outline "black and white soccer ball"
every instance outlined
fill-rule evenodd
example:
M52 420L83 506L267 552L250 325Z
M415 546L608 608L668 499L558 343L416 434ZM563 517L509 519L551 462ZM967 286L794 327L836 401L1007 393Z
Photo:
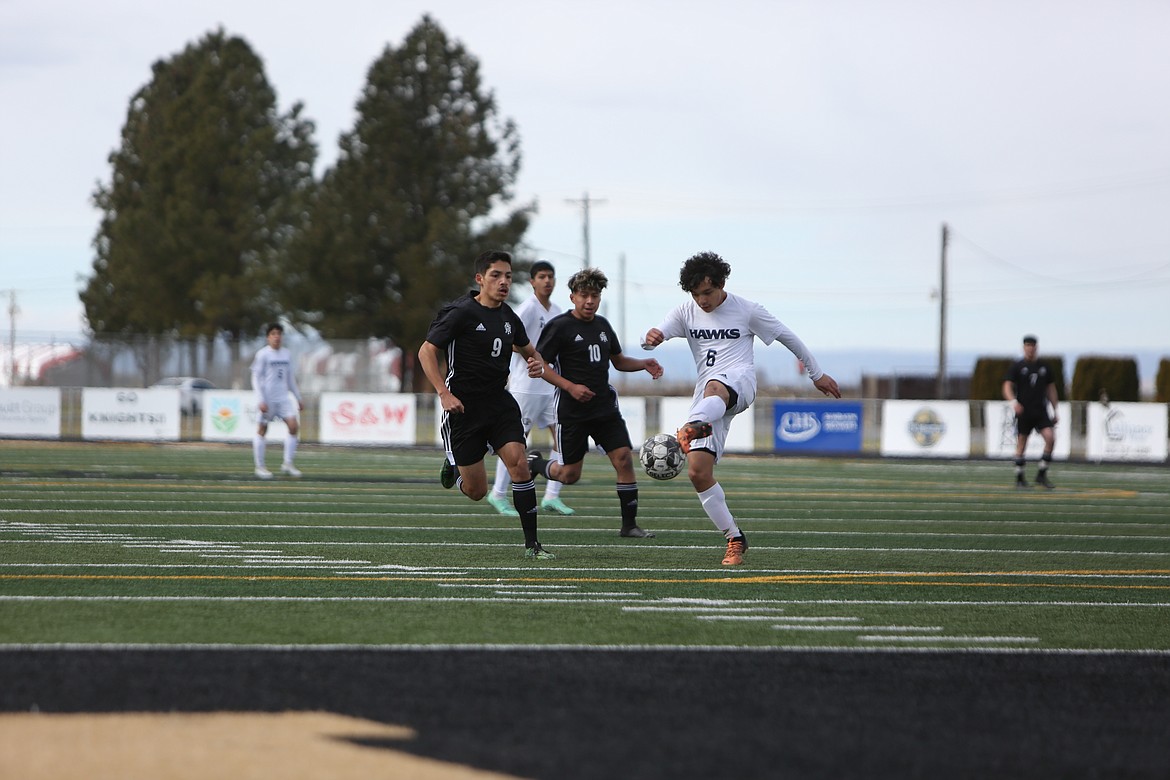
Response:
M675 436L665 433L659 433L648 438L642 446L639 455L640 461L649 477L659 480L667 480L672 479L682 472L686 466L686 458Z

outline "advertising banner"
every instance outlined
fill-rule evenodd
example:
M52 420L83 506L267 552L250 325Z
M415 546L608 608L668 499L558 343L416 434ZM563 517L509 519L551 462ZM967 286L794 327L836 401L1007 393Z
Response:
M984 415L985 455L990 458L1014 458L1017 435L1013 405L1004 401L986 401L984 405ZM1059 402L1057 409L1058 418L1055 428L1055 445L1052 457L1057 460L1066 460L1070 457L1072 436L1071 415L1071 404L1067 402ZM1043 451L1043 437L1034 431L1028 438L1025 451L1025 458L1030 461L1038 460Z
M774 426L773 449L778 452L860 452L862 448L863 420L863 406L861 402L806 401L785 400L774 402Z
M110 388L84 388L82 392L82 419L81 434L83 439L99 439L179 441L180 434L179 389Z
M880 453L885 456L934 457L968 457L970 453L970 415L968 402L962 401L886 400L882 406Z
M391 445L413 445L416 441L416 397L412 394L388 393L377 394L325 392L320 395L320 442L326 443L382 444Z
M0 437L23 438L40 438L59 439L61 430L61 393L59 388L2 388L0 392Z
M202 400L201 438L206 441L251 442L258 428L259 414L254 391L248 390L214 390L205 390ZM282 420L274 420L268 426L265 438L269 441L283 441L287 436L287 428ZM293 409L297 408L295 399L290 392L289 399Z
M1107 405L1096 403L1087 403L1087 422L1085 456L1089 460L1104 460L1165 461L1168 455L1167 434L1167 404L1114 402Z
M747 412L738 415L731 424L724 448L728 452L753 452L755 448L754 414L750 408ZM687 417L692 401L692 397L663 397L660 402L659 415L660 425L666 433L674 434L676 430L688 421Z
M648 436L646 429L646 399L642 397L629 397L619 396L619 408L628 430L632 446L636 458L641 445Z

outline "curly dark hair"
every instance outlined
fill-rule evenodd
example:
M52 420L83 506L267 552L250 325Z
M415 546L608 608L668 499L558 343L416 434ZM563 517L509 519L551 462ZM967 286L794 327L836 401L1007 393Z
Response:
M728 275L732 272L730 265L720 256L712 252L702 252L694 255L684 262L679 277L679 285L685 292L691 292L701 284L708 277L716 288L722 288Z
M597 268L587 268L572 275L568 281L567 285L570 291L575 293L586 289L601 293L607 286L608 280L605 274Z

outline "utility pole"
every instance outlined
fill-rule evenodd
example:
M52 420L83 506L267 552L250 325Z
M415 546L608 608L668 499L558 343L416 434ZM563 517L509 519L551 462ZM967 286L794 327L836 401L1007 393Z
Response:
M942 224L941 238L940 279L939 295L940 307L938 361L936 384L936 397L940 400L946 400L946 334L947 312L947 253L949 234L947 223Z
M566 203L582 206L583 214L583 231L584 263L583 268L591 267L590 237L590 205L594 203L600 204L607 202L603 199L591 199L587 191L583 195L582 199L566 199Z
M10 300L8 310L10 321L9 355L10 363L10 387L15 387L17 372L15 340L16 342L16 316L20 310L16 302L16 292L13 288L8 291L8 296Z

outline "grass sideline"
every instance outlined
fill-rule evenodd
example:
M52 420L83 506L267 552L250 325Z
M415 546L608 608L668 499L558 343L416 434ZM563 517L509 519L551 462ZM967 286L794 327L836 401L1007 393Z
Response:
M1010 462L728 457L719 477L751 545L745 567L721 567L722 543L683 477L664 484L641 478L639 523L659 535L646 541L619 538L613 473L600 456L589 455L582 483L566 488L562 497L578 511L572 518L541 513L541 541L560 556L554 562L525 562L518 522L437 485L438 456L430 451L303 446L297 460L305 478L260 482L251 477L250 448L238 445L3 441L0 455L0 647L93 647L592 648L1116 652L1170 651L1170 484L1164 467L1060 462L1052 468L1056 491L1016 491Z

